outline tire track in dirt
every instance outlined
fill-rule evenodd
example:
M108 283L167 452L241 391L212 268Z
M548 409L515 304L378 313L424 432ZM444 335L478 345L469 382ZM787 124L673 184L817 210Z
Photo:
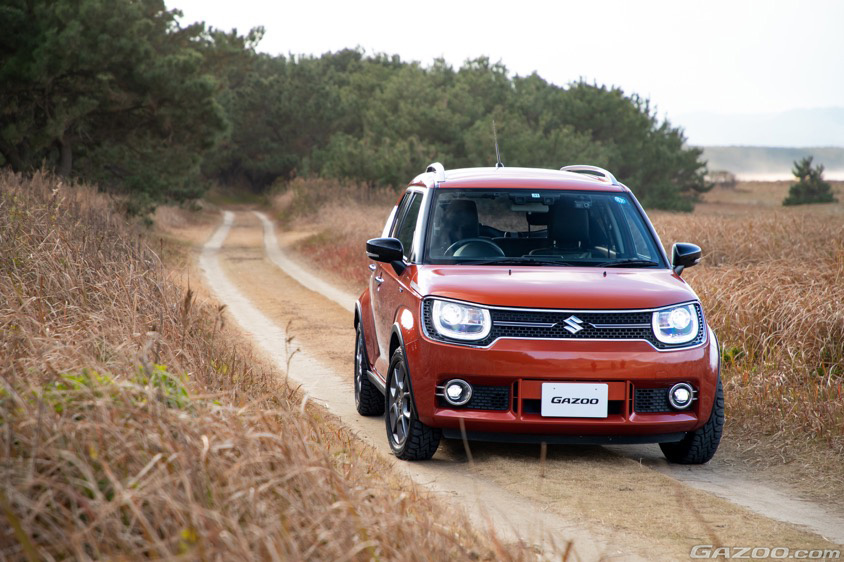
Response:
M285 273L303 286L334 302L350 312L354 313L356 298L328 283L307 271L285 255L278 244L274 225L264 213L253 211L261 222L264 234L264 246L267 257Z
M390 463L433 491L452 497L455 504L466 508L477 525L490 525L508 538L523 537L536 545L547 546L551 536L557 544L572 538L584 559L639 553L645 557L686 558L692 545L713 543L768 546L831 547L821 537L759 515L678 483L676 479L656 472L635 461L600 447L549 447L546 465L538 465L538 447L472 443L474 462L469 466L461 445L447 442L429 463ZM308 334L299 343L303 353L295 357L290 374L312 398L317 399L375 448L386 451L383 421L358 417L353 407L351 381L353 333L347 298L326 300L307 277L286 275L284 263L290 261L277 246L274 225L265 217L241 213L236 218L227 212L220 229L208 242L199 259L209 283L233 315L283 369L287 359L282 349L286 332L279 327L293 319L293 335Z

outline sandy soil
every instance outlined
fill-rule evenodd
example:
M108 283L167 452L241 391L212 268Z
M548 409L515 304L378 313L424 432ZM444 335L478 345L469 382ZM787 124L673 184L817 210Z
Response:
M265 217L242 211L225 213L223 223L203 247L199 260L208 287L238 322L282 369L286 366L291 349L300 349L290 364L289 377L301 384L310 399L317 400L357 432L361 439L385 451L385 463L465 509L479 526L489 525L506 537L520 537L544 549L571 539L583 559L605 557L677 559L687 557L692 544L708 544L804 548L831 548L844 542L844 514L798 499L789 488L768 485L748 469L718 460L702 467L676 467L663 462L657 446L621 447L549 447L546 462L540 463L538 446L471 443L472 459L468 459L462 443L445 442L431 462L401 464L388 455L382 420L357 416L353 406L351 380L353 344L352 317L348 307L353 297L324 283L315 273L290 260L277 244L276 233ZM295 337L287 347L284 342L291 336Z

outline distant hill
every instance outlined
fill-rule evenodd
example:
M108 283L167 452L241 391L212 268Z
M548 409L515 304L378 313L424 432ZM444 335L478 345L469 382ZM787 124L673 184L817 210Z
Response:
M786 148L759 146L702 146L703 156L708 162L709 171L726 170L737 175L740 179L777 180L787 180L793 178L791 171L794 161L809 155L814 156L815 163L822 163L825 167L825 178L831 180L844 180L844 147L822 147Z
M707 112L689 113L670 117L671 122L682 127L685 131L689 144L701 146L721 146L725 145L791 147L844 146L844 107L831 107L827 108L799 109L775 113L745 114L730 114Z

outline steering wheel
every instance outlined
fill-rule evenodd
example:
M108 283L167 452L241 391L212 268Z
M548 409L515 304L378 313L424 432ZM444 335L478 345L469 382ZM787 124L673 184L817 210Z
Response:
M482 238L466 238L455 242L446 249L444 256L449 257L502 257L506 255L499 246L490 240ZM456 254L460 252L459 256Z

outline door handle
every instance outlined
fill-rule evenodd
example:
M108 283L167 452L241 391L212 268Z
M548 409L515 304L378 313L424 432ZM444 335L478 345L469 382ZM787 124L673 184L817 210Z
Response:
M380 285L384 281L383 277L377 276L374 277L374 278L376 282Z
M376 265L374 264L369 264L369 269L374 272L376 269Z

